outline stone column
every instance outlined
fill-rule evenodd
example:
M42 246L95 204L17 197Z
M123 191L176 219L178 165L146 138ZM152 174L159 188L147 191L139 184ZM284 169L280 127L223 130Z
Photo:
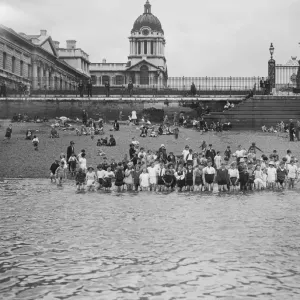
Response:
M47 67L45 71L45 76L44 85L46 85L46 89L49 89L49 71Z
M38 87L38 77L37 66L37 62L34 61L32 67L33 68L32 71L33 80L32 81L32 86L35 91Z

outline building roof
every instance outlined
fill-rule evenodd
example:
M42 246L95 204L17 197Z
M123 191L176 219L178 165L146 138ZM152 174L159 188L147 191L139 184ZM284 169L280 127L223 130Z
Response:
M297 56L292 56L290 60L286 63L286 66L293 66L298 67L299 65L299 63L297 59Z
M151 13L151 6L148 0L147 1L145 5L145 9L144 14L139 16L134 23L133 28L131 32L140 31L142 27L148 27L152 29L154 31L160 32L160 33L164 34L160 20L155 16Z

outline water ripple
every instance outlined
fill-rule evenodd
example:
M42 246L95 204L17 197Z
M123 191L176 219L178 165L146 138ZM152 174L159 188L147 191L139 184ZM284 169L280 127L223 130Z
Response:
M0 184L0 298L7 299L177 299L300 299L300 290L299 195L299 191L269 192L264 193L196 195L189 193L169 194L101 193L74 194L74 185L68 184L59 190L45 180L24 180L7 180Z

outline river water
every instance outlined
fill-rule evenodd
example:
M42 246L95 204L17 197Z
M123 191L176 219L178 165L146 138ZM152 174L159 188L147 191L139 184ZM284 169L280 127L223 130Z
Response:
M75 194L73 184L68 184L59 189L45 180L9 180L0 183L0 299L141 299L300 299L300 217L300 191L269 192L199 195L188 193L155 194L147 193L97 193Z

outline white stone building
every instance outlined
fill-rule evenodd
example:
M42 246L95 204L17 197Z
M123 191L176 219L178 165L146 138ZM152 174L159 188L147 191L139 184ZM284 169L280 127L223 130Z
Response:
M166 42L161 24L158 18L151 13L151 6L148 0L144 6L144 13L138 17L134 23L129 39L130 49L127 63L107 63L105 59L100 63L91 63L90 68L90 74L93 81L94 85L99 86L104 85L107 80L111 86L119 86L126 85L131 80L136 86L147 87L161 87L166 86L168 75L165 54L165 48Z

